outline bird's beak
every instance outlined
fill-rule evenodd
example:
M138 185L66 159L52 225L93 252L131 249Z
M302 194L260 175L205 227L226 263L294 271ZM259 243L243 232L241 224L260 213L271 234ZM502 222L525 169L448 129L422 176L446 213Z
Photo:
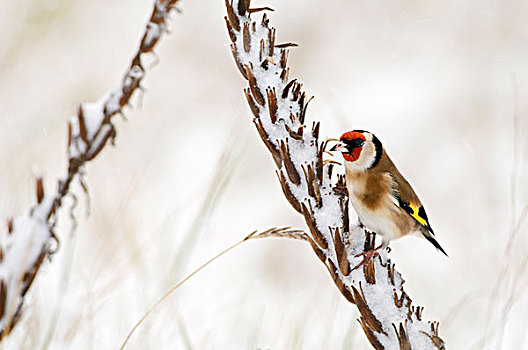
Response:
M344 152L348 152L348 149L344 143L340 142L337 143L337 144L330 149L330 151L335 151Z

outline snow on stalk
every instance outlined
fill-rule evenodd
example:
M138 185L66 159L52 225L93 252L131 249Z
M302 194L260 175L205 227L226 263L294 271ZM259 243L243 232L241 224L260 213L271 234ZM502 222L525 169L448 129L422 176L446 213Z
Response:
M37 202L27 214L8 221L8 232L0 243L0 340L8 335L22 315L24 298L45 258L51 256L58 247L58 241L54 233L58 211L62 206L63 200L67 195L71 195L70 186L73 180L83 174L85 164L95 158L105 146L109 140L113 142L116 136L116 132L112 119L116 114L123 114L123 108L129 105L132 95L138 89L146 73L142 61L143 55L152 52L166 29L166 23L169 14L179 0L156 0L149 20L147 24L138 49L119 87L112 91L95 103L82 103L78 110L77 116L71 119L68 125L68 168L66 176L58 180L57 191L50 195L45 195L42 178L37 178Z
M285 196L295 210L304 216L309 231L307 238L317 256L327 268L339 290L349 302L355 303L361 315L359 321L369 341L375 349L444 349L444 343L438 334L438 322L425 322L421 317L423 308L412 306L411 300L402 287L404 282L385 251L361 268L354 268L364 259L355 255L373 247L374 241L369 232L358 226L349 227L348 200L343 190L345 183L342 175L332 175L333 165L324 163L323 158L326 142L319 142L319 123L313 123L309 129L305 120L307 107L310 100L302 89L302 84L295 79L289 79L290 69L287 65L288 47L297 45L292 43L276 45L276 28L269 28L269 20L265 13L259 22L252 20L251 15L256 12L272 10L266 7L250 8L250 0L226 0L227 15L225 19L229 36L232 42L231 48L237 68L248 82L248 87L244 91L259 135L272 155L278 169L277 174Z

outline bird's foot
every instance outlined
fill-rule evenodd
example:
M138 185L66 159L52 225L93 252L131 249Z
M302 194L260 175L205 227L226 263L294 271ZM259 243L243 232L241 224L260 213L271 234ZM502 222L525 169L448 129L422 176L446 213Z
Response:
M379 250L382 249L383 245L380 245L380 246L374 249L368 250L355 255L355 257L358 257L363 256L363 261L353 268L352 271L357 269L362 266L367 264L368 262L374 258L379 255Z

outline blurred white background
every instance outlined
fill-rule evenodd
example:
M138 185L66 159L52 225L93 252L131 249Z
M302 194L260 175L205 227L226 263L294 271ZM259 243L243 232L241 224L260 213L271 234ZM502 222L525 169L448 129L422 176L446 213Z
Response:
M307 93L316 96L308 109L308 119L322 121L321 135L334 137L349 129L369 129L381 139L394 161L419 193L439 240L450 256L446 258L425 240L406 238L392 243L393 257L415 304L425 306L424 318L440 321L440 334L451 349L528 349L526 326L528 319L527 223L519 219L527 204L528 26L526 1L375 1L255 0L253 5L275 7L270 23L278 28L278 42L294 41L301 45L290 53L291 75L304 82ZM207 259L254 230L284 225L304 228L302 219L283 198L270 156L258 137L242 92L244 82L232 60L223 18L225 11L222 0L181 1L182 15L174 13L170 22L171 34L164 37L157 51L159 60L143 82L147 92L127 114L128 122L118 121L117 147L108 147L87 169L92 213L86 217L85 197L79 189L78 228L71 236L67 211L61 216L59 253L43 268L30 292L24 318L4 344L6 348L98 349L118 347L134 323L166 290ZM0 0L0 218L25 213L34 201L34 176L36 168L45 175L48 192L54 189L66 166L66 124L81 101L93 101L117 86L136 49L153 1ZM339 294L327 272L306 243L271 239L249 242L219 260L184 285L143 324L130 342L130 348L203 348L223 349L370 348L357 320L359 312Z

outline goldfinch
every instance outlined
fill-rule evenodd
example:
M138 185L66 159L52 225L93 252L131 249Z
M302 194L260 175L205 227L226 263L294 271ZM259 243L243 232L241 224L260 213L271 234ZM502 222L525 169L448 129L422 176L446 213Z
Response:
M331 151L340 151L344 158L346 184L350 202L357 214L361 224L371 231L382 236L382 245L374 250L387 247L390 241L409 234L417 234L424 237L435 246L438 250L447 255L436 239L424 209L418 197L411 186L398 170L387 154L379 139L370 132L362 130L355 130L344 133Z

